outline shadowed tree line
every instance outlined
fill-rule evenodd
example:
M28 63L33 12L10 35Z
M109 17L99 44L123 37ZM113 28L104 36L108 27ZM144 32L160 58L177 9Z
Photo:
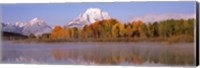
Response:
M171 19L158 22L146 23L142 22L141 20L130 22L126 24L123 24L118 21L115 19L107 19L109 20L104 20L95 22L89 25L85 25L82 29L79 29L75 27L73 28L69 28L66 26L54 26L56 27L52 30L51 34L45 34L38 38L44 39L59 40L78 40L82 39L87 40L112 40L122 40L141 39L143 40L148 39L152 39L172 41L180 41L193 42L194 36L194 25L195 21L194 19L182 20L184 19L177 20Z

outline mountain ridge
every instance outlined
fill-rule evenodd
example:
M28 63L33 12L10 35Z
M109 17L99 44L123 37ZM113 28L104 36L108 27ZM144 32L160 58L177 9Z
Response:
M90 8L88 9L83 13L79 15L79 16L72 20L66 25L69 27L74 27L81 28L85 25L88 25L94 23L94 22L106 19L110 19L111 18L108 13L108 12L100 10L102 9L96 8Z
M36 36L42 35L42 34L46 33L50 33L52 28L43 21L38 18L34 18L30 21L25 23L20 22L16 22L15 24L2 23L3 26L2 27L3 31L8 32L19 33L24 35L28 35L33 34Z
M28 35L33 34L37 36L41 35L45 33L50 33L53 28L54 27L51 27L44 21L36 17L32 19L28 22L17 22L14 24L6 23L2 23L3 31L18 33L20 33L24 35ZM68 22L66 26L70 28L75 27L79 28L80 29L84 27L86 25L92 24L93 23L97 21L99 21L107 19L110 19L113 18L109 16L109 13L98 8L89 8L83 13L79 14L79 16L75 18ZM155 14L151 14L147 15L134 17L132 18L133 20L129 22L140 20L141 20L145 23L149 23L150 21L150 23L157 22L164 20L171 19L185 19L194 18L195 20L195 15L185 14L164 14L156 15Z
M149 14L147 15L141 16L137 16L133 17L133 18L132 22L133 21L141 20L146 23L150 23L157 22L170 19L176 19L174 20L183 19L189 19L194 18L195 20L196 16L197 15L191 14Z

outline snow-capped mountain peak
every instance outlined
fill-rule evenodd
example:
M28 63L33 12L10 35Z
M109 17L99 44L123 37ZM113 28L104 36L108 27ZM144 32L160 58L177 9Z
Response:
M139 16L135 16L133 20L134 21L141 20L146 23L150 23L157 22L170 19L189 19L194 18L195 20L196 16L195 14L158 14L160 15L156 14L158 15L154 14L147 14L149 15Z
M15 25L15 26L22 27L20 28L24 27L25 23L20 22L16 22Z
M33 19L24 26L24 28L22 32L26 35L34 34L36 36L41 35L45 33L50 33L51 31L51 27L47 25L44 21L39 19L40 18L35 18Z
M96 13L101 12L101 9L97 8L90 8L88 9L87 9L85 13L88 14L92 13Z
M81 14L76 18L68 23L68 26L71 27L76 27L81 28L85 25L87 25L95 22L98 21L106 19L110 19L111 18L108 13L109 12L102 11L101 9L97 8L91 8L87 9L83 14Z
M39 36L45 33L50 33L52 28L46 24L43 20L41 20L38 18L34 18L28 22L24 23L20 22L16 22L15 24L3 23L2 22L3 30L3 31L10 32L19 33L20 34L27 35L34 34L35 36Z
M32 22L36 22L40 21L39 18L35 17L37 18L34 18L30 21Z
M23 32L21 32L23 28L23 26L19 26L19 23L14 24L8 23L2 23L2 31L8 32L19 33L19 34Z
M35 24L40 25L45 24L43 20L40 20L40 19L36 17L37 18L33 18L30 22L30 25L34 25Z

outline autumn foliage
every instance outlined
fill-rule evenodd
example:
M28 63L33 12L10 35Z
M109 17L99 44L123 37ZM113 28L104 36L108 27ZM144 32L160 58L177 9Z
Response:
M63 28L60 26L54 26L56 27L52 30L51 35L51 39L65 39L69 38L69 33L66 26L63 27Z
M162 38L177 37L182 36L190 38L193 38L194 34L194 19L182 20L175 20L171 19L163 21L150 23L145 23L140 20L131 22L126 24L123 24L118 21L115 19L106 19L108 20L103 20L95 22L89 25L85 25L82 29L79 29L75 27L73 28L69 28L65 26L61 27L62 26L57 26L52 30L50 38L53 39L92 39L108 39L133 38L155 38L157 37Z

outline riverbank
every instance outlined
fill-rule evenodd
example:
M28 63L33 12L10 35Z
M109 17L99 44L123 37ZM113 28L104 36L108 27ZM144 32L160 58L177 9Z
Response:
M156 37L158 38L100 38L96 39L92 38L84 39L34 39L36 38L32 39L25 39L11 40L16 42L19 43L55 43L70 42L156 42L171 43L181 43L185 42L188 43L186 42L190 43L194 42L194 38L190 37L178 36L175 37L163 38Z

